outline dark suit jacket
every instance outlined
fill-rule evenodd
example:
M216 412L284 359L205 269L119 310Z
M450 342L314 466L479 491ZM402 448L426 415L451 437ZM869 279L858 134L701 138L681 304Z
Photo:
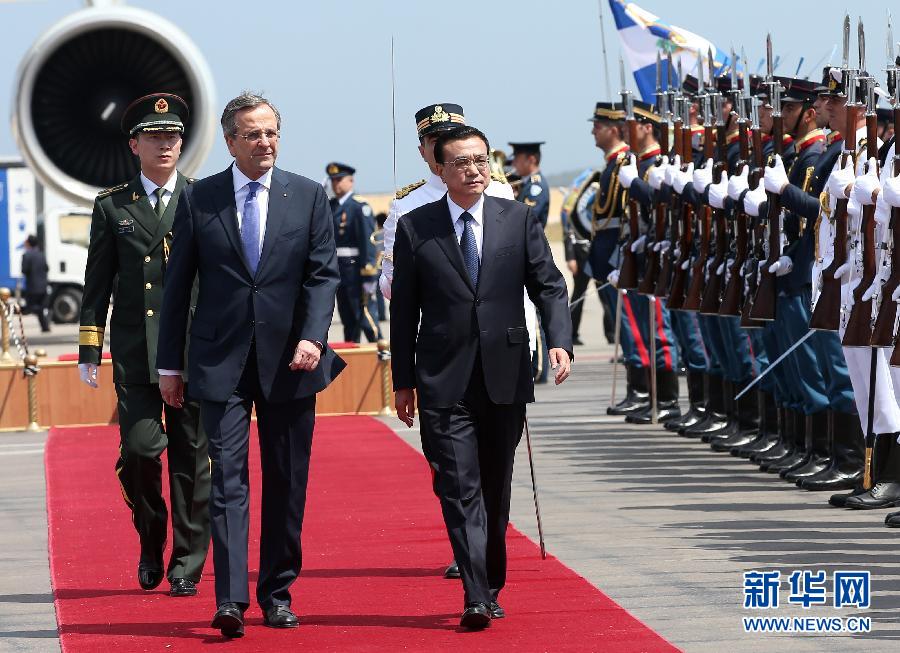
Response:
M293 372L288 368L299 339L326 342L339 280L333 235L332 218L323 188L312 180L275 168L272 176L264 244L256 274L252 276L242 249L236 212L231 168L186 187L175 214L174 237L167 270L158 349L157 364L160 369L184 369L183 352L191 286L195 274L199 275L199 292L190 334L190 394L198 399L225 402L238 385L254 338L262 392L267 400L277 402L311 395L324 389L346 364L327 347L314 372Z
M40 249L34 248L24 252L22 257L21 266L21 270L22 274L25 279L25 287L24 292L28 294L46 294L48 285L48 266L43 252Z
M561 347L572 353L571 324L566 285L553 260L542 226L530 209L519 202L484 196L483 243L478 289L473 288L454 231L445 194L442 199L419 208L402 217L398 224L394 252L395 269L391 307L391 344L394 389L416 388L421 407L450 407L462 398L470 379L477 354L480 349L486 386L491 400L499 405L534 400L531 359L523 305L523 285L539 310L550 348Z

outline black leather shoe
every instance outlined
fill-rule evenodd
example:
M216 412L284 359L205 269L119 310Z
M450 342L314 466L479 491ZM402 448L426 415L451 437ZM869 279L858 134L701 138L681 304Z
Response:
M271 628L295 628L299 626L299 620L289 607L284 605L276 605L264 611L264 625Z
M875 484L870 491L847 499L844 507L861 510L887 508L900 506L900 483L894 482L880 482Z
M900 512L892 512L887 515L885 519L885 526L888 527L895 528L900 527Z
M505 617L505 612L498 602L492 601L489 606L490 615L492 619L501 619Z
M145 590L152 590L159 586L165 576L162 568L145 562L139 562L137 574L140 587Z
M212 620L211 627L219 629L224 637L235 638L243 637L244 633L244 629L243 610L235 603L226 603L219 606Z
M830 506L841 508L846 507L846 503L849 498L864 494L867 492L859 485L849 492L839 493L835 494L830 497L828 502Z
M457 562L454 559L446 569L443 576L446 579L460 579L461 576Z
M483 603L469 603L466 607L461 617L460 627L473 630L480 630L490 625L491 619L491 614L488 606Z
M197 592L196 584L192 580L184 578L175 578L171 580L169 595L175 597L184 597L195 596Z

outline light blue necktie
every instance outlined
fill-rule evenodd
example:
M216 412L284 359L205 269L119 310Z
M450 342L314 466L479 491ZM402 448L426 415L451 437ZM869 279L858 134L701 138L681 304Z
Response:
M473 287L477 288L478 283L480 263L478 253L476 240L472 224L473 216L467 212L463 212L460 217L464 224L460 244L465 265L472 281Z
M259 248L260 218L257 192L261 184L257 182L250 182L248 185L249 191L243 207L241 230L241 241L244 252L251 271L255 275L258 266L260 255Z

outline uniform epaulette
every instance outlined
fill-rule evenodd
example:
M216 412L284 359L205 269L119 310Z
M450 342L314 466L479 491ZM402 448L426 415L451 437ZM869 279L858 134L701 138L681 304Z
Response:
M368 201L365 197L355 194L352 197L355 201L361 204L366 204L369 202Z
M129 182L125 182L116 186L105 189L99 192L97 196L98 199L106 197L114 193L124 190L129 186Z
M397 199L401 199L413 191L427 183L427 180L423 179L419 181L405 186L397 191L395 197Z
M191 184L197 181L196 178L192 178L188 177L186 179L186 183L189 184Z
M509 182L505 175L495 172L491 172L491 179L502 184L508 184Z
M539 174L535 174L531 175L531 182L534 183L540 183L541 179L541 175Z

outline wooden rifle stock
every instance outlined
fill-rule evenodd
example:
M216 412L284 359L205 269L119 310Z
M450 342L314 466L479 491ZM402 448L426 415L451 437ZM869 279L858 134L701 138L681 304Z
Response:
M764 234L760 220L748 219L748 255L745 267L747 267L747 287L741 311L741 317L740 326L744 328L763 328L766 324L750 317L757 288L759 267L758 262L764 258L763 245ZM759 129L753 129L752 134L754 168L750 176L748 185L751 190L755 190L762 181L764 170L762 135Z
M744 300L744 283L742 272L749 254L749 227L747 218L742 205L738 204L735 208L736 217L735 236L735 258L730 269L730 275L719 311L720 316L740 316ZM746 120L742 120L738 123L739 133L740 161L736 169L740 171L742 165L750 166L749 155L749 138Z
M638 271L637 254L632 251L632 245L639 236L639 210L637 202L629 197L628 202L628 215L629 235L622 248L622 259L619 273L618 288L628 290L636 289L638 285ZM634 156L637 163L637 124L635 119L631 118L627 122L629 138L629 152L627 156Z
M698 311L700 307L702 296L706 281L705 272L709 256L711 232L710 208L702 205L698 219L700 230L700 242L698 256L691 267L692 275L686 298L682 309L688 311Z
M861 244L863 251L863 272L859 283L853 292L854 302L842 342L842 345L849 347L869 347L872 336L872 316L873 300L862 301L862 296L875 280L877 271L875 233L874 204L863 206L860 234ZM877 156L877 115L872 113L866 115L867 139L867 161Z
M815 330L838 331L840 326L841 306L841 278L835 279L834 272L847 261L848 217L847 213L848 199L838 198L833 218L835 231L833 245L833 260L822 273L822 287L810 321L810 328ZM847 160L853 158L856 147L856 108L847 106L847 128L844 133L845 147L841 157L841 168L846 164Z
M723 280L725 275L724 271L720 274L716 271L725 264L728 245L727 227L723 209L711 208L716 233L715 244L715 254L710 267L710 274L699 309L701 314L718 314L721 305Z
M685 301L685 295L688 272L684 264L690 261L690 257L693 235L691 227L693 211L693 205L680 199L681 208L680 221L681 232L679 241L680 257L674 261L671 289L668 300L668 308L673 309L682 309Z
M660 272L657 277L654 293L655 296L665 298L668 294L672 282L674 263L674 252L675 244L679 242L679 222L677 218L680 214L680 198L671 190L668 207L668 217L670 224L670 246L668 250L661 254ZM673 154L680 156L682 149L682 122L676 118L673 125Z
M751 319L769 321L774 320L776 315L777 293L776 274L768 270L781 256L781 195L773 193L767 193L767 200L768 206L766 220L766 224L768 232L768 257L759 274L758 286L750 314ZM783 118L777 114L773 119L773 135L774 153L780 156L783 152Z
M661 267L661 253L651 248L648 252L644 276L638 288L639 295L655 295L655 290ZM654 242L658 244L665 238L665 227L667 208L667 202L657 200L655 211ZM661 165L668 153L668 123L664 122L660 125L661 142L660 147L660 156L655 165Z
M889 225L891 240L891 275L881 290L881 301L870 345L884 348L894 344L894 328L899 304L891 299L894 291L900 284L900 249L894 242L894 236L900 228L900 208L892 208ZM892 171L893 176L900 176L900 149L895 147L895 154ZM891 356L890 365L900 365L900 347L895 346ZM893 115L896 125L900 123L900 105L894 107Z

